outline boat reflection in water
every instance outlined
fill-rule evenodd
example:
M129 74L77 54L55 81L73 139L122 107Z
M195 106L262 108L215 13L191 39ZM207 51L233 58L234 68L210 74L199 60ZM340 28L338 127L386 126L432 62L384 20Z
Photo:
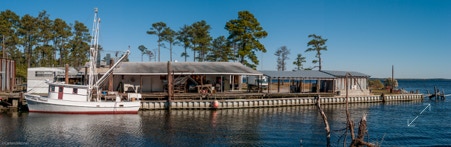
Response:
M143 138L141 119L141 115L78 115L56 114L34 113L29 113L22 127L25 139L24 141L32 145L41 145L45 146L50 145L50 146L59 145L84 146L101 146L106 145L110 146L139 145L144 142L140 141L136 141Z

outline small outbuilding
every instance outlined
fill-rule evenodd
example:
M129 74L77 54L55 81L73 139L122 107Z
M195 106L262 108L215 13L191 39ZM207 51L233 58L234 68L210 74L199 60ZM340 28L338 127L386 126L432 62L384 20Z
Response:
M359 72L349 71L337 71L325 70L321 72L326 73L335 77L334 83L335 85L334 90L337 91L339 95L346 95L346 77L348 80L348 88L347 86L348 91L348 95L369 95L370 93L368 85L368 80L370 76Z
M278 92L300 93L333 93L334 88L333 87L335 77L331 75L322 72L311 70L300 70L296 71L260 71L269 78L269 85L268 92L275 92L280 93ZM276 91L270 89L276 89L271 86L277 86Z
M259 71L269 78L270 85L269 83L268 93L279 93L283 92L288 93L316 93L341 95L342 96L346 94L346 78L348 78L348 95L369 95L370 93L368 87L368 80L370 76L362 73L350 71L333 71L329 70L325 71L307 70L299 70L297 71ZM271 87L272 86L277 86L277 88Z

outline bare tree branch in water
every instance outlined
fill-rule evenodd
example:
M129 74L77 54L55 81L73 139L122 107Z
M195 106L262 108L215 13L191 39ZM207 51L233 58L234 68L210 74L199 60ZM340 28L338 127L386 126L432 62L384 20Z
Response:
M369 143L364 141L365 134L369 133L368 132L367 130L366 119L366 115L368 114L364 114L362 117L362 118L359 124L360 124L359 126L358 137L352 141L350 146L353 147L365 145L365 146L372 147L376 146L375 144Z
M327 147L330 147L330 129L329 124L327 118L327 117L322 109L320 105L320 95L318 95L316 99L316 105L319 111L320 112L324 122L326 133L327 143Z

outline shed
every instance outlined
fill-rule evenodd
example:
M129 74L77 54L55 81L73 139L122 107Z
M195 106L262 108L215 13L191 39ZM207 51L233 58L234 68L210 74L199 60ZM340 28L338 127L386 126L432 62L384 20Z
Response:
M320 71L314 70L299 70L297 71L261 71L264 75L270 78L269 82L278 82L277 86L277 92L284 91L279 88L281 87L280 82L290 82L289 92L294 93L335 93L339 95L345 95L346 88L345 84L346 74L349 73L348 78L349 87L348 88L348 95L369 95L370 93L367 84L368 79L370 76L359 72L349 71L344 71L324 70Z
M277 79L277 92L281 92L281 87L280 82L284 83L285 82L289 82L289 92L294 93L333 93L333 82L335 78L334 76L319 71L311 70L300 70L296 71L261 71L264 75L268 77L270 82L275 82ZM268 88L268 91L272 88Z
M368 88L368 80L370 76L359 72L351 71L337 71L325 70L321 72L323 72L333 76L336 77L334 84L336 85L335 87L335 91L339 91L340 96L341 95L345 95L346 87L346 75L349 74L348 77L348 94L351 95L369 95L370 93L369 89Z

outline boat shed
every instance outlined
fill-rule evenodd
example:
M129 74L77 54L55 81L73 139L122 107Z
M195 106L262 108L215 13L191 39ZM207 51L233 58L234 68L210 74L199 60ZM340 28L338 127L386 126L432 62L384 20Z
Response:
M326 73L335 77L335 83L334 81L335 86L334 90L340 93L337 94L340 95L346 95L346 76L348 73L348 94L351 95L369 95L370 93L368 85L368 80L370 76L359 72L349 71L339 71L323 70L322 72Z
M335 78L334 76L319 71L309 70L300 70L296 71L260 71L269 78L269 85L275 85L271 83L277 80L277 93L281 92L300 93L333 93L334 87L333 82ZM289 88L284 86L287 81L289 84ZM268 88L268 94L270 91L271 87Z
M348 89L348 95L370 95L369 90L367 84L368 79L370 76L362 73L350 71L336 71L328 70L324 71L310 70L300 70L296 71L259 71L269 78L269 82L277 82L277 88L277 93L281 92L298 93L333 93L337 95L346 95L346 74L349 73L348 78L348 83L350 83ZM274 92L273 88L268 88L268 93ZM288 81L289 88L285 86ZM271 83L268 85L276 85Z
M199 87L207 87L209 90L212 89L216 92L239 90L241 89L241 76L245 75L248 76L256 76L263 77L262 73L236 62L122 62L113 72L113 78L105 83L110 83L107 89L110 91L115 91L130 92L130 90L141 93L165 92L167 87L168 65L170 65L170 72L174 79L173 83L174 87L174 91L182 93L187 92L199 92ZM106 72L107 68L99 68L97 73L102 74Z

